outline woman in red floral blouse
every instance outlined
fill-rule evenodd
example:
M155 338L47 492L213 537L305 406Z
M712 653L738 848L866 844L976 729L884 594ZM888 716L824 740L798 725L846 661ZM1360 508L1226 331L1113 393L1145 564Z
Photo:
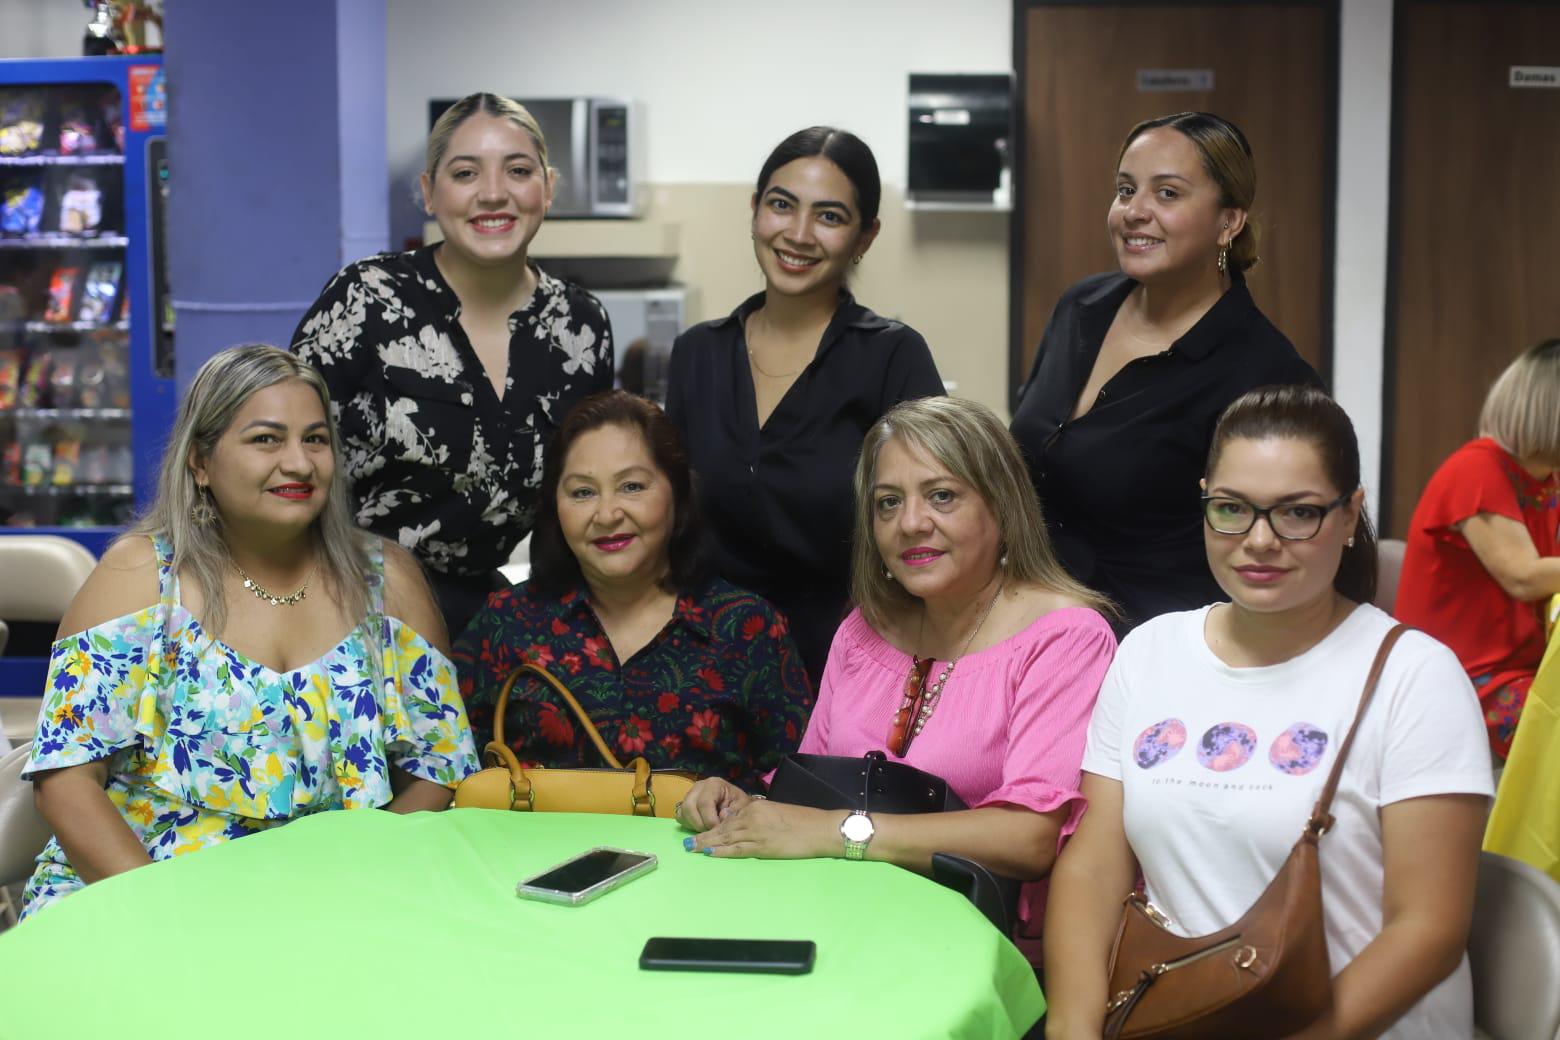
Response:
M681 438L656 405L621 390L588 397L567 415L545 460L528 583L492 594L456 644L454 657L479 747L492 738L494 705L507 674L522 661L544 666L567 685L620 757L643 755L654 768L677 768L748 783L771 768L800 740L811 705L811 691L785 618L764 600L710 575L705 539ZM504 735L522 762L554 766L601 765L571 712L539 680L516 682L504 716Z

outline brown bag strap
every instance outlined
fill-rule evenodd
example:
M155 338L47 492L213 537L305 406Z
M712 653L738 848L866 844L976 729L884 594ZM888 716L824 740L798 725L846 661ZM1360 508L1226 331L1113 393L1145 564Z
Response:
M1357 731L1374 696L1384 666L1395 644L1409 629L1407 625L1398 624L1383 638L1365 682L1355 717L1339 750L1325 785L1306 826L1306 833L1314 839L1327 832L1336 821L1329 811L1342 775L1342 771L1355 739Z
M514 684L522 675L531 674L540 678L567 703L588 736L608 765L615 769L626 768L615 756L579 702L562 682L546 669L533 663L525 662L510 671L501 689L495 709L493 742L484 750L491 753L495 744L508 752L503 733L503 722L509 696ZM512 754L507 756L501 754L500 758L513 758Z

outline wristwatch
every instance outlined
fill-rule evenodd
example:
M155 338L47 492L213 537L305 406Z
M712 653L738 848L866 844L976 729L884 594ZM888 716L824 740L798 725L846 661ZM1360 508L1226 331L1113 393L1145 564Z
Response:
M839 829L844 841L844 857L848 860L864 860L868 845L876 832L869 814L863 810L854 810L844 819Z

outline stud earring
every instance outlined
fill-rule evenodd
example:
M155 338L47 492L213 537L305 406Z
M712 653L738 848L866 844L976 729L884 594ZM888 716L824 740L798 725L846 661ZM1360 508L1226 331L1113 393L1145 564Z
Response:
M1348 548L1353 548L1355 544L1355 539L1352 535L1345 541L1345 546Z
M196 502L190 511L190 519L197 527L208 528L217 523L218 515L210 496L209 488L205 485L197 484L198 497Z

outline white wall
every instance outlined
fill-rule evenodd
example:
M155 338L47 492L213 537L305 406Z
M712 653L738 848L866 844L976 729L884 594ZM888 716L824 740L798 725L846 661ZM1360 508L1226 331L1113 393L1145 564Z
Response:
M388 0L388 109L391 170L407 185L419 169L430 97L458 97L478 89L520 96L619 95L641 99L648 115L647 177L656 183L743 183L752 180L769 149L789 132L814 124L841 125L863 136L876 153L885 182L904 185L907 141L906 93L908 72L1005 71L1011 67L1011 1L1003 0L792 0L779 6L734 0L450 0L439 5L420 0ZM419 233L423 217L408 204L392 206L392 238Z
M73 57L81 55L81 40L92 13L77 0L0 0L0 59Z

